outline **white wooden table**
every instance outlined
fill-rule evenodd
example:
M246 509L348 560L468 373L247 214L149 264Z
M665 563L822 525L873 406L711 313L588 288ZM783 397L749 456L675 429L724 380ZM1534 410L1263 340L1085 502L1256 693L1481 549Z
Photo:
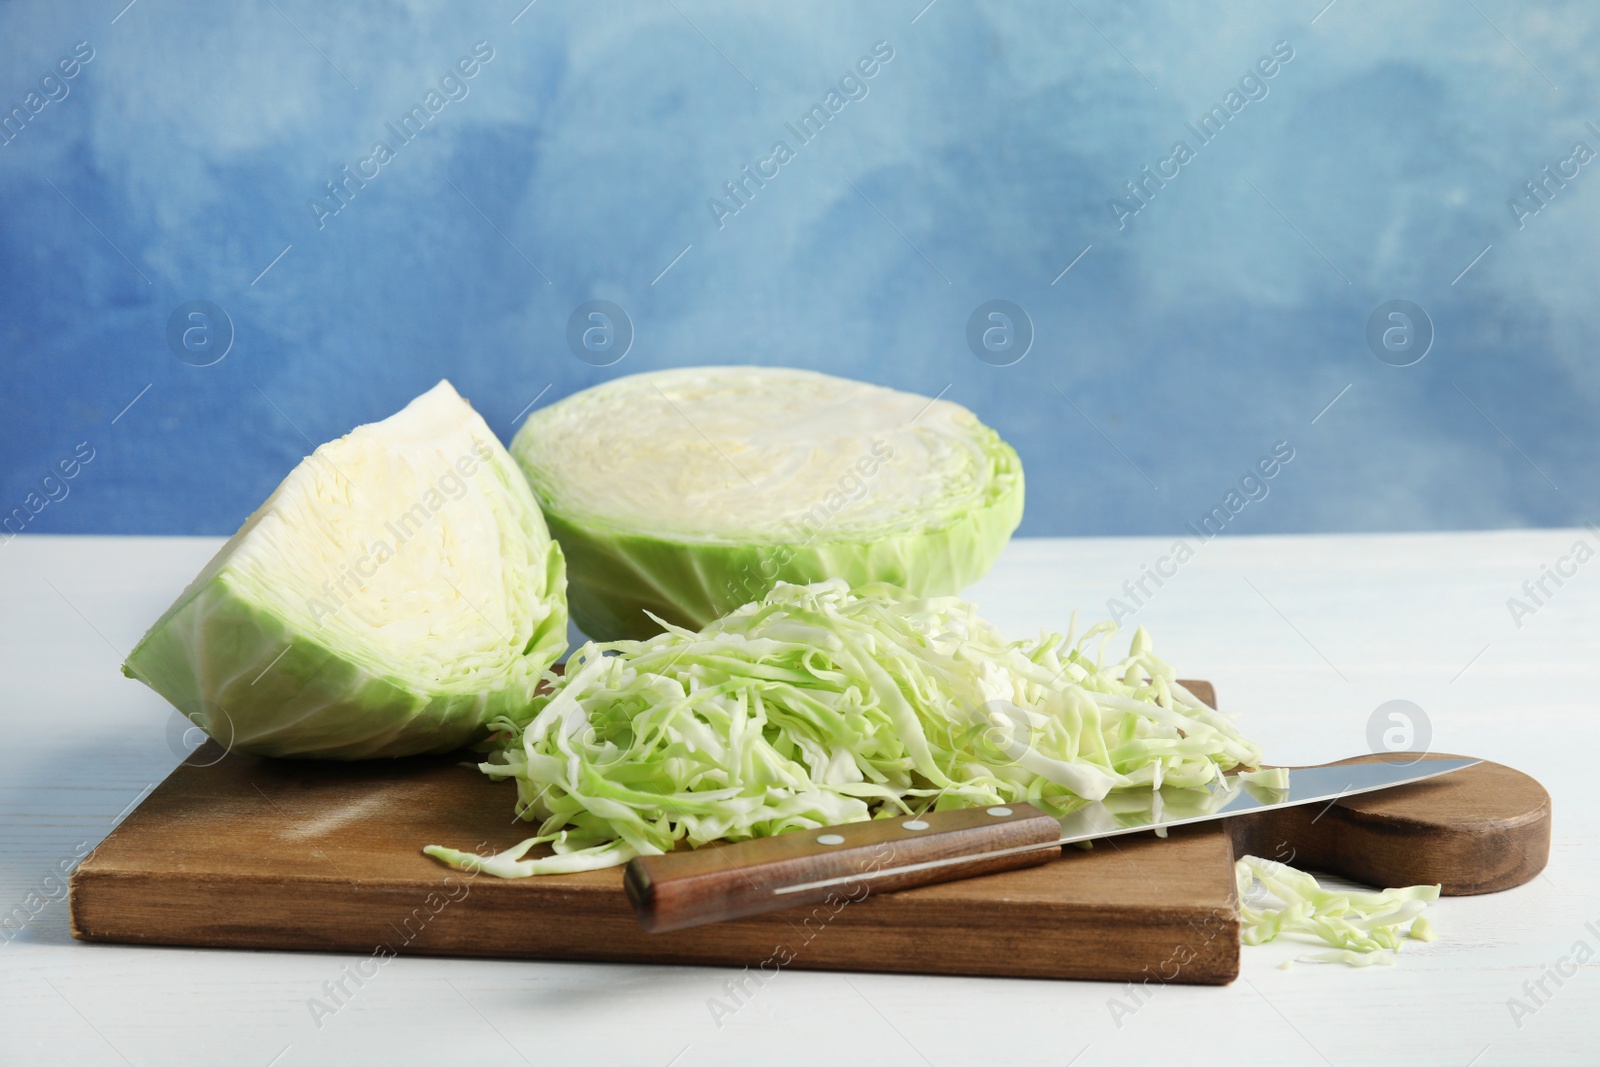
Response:
M785 971L719 1027L707 1008L731 973L713 969L452 959L397 959L319 1027L307 1006L351 959L337 955L120 947L71 941L58 869L100 839L180 758L168 735L175 715L160 698L118 673L123 654L220 543L220 539L20 537L0 549L0 905L13 912L0 936L0 1063L267 1064L436 1062L694 1064L1114 1064L1245 1058L1275 1064L1499 1064L1600 1062L1600 967L1563 964L1563 958L1600 952L1600 859L1595 770L1600 732L1600 562L1588 562L1517 628L1506 603L1581 538L1600 549L1600 538L1581 530L1473 534L1220 538L1204 546L1136 615L1183 674L1214 679L1223 705L1278 763L1315 762L1368 750L1368 718L1385 700L1410 699L1427 713L1434 748L1489 757L1536 775L1555 797L1555 844L1547 873L1512 893L1441 901L1435 913L1438 942L1408 945L1397 967L1360 970L1303 964L1279 971L1292 947L1246 948L1242 978L1229 988L1161 987L1131 1015L1111 1009L1129 990L1110 984ZM1165 552L1171 539L1020 540L970 596L1008 633L1062 626L1072 605L1102 618L1107 598ZM1512 997L1532 1011L1514 1019Z

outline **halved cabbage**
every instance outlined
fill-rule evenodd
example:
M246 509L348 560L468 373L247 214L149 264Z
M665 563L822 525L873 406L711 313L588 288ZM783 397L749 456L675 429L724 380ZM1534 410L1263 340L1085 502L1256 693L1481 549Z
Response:
M569 562L571 615L579 628L594 639L643 638L661 630L648 614L695 630L762 596L780 581L802 584L838 577L855 586L886 581L917 595L951 595L989 571L1018 524L1023 510L1023 474L1017 454L961 405L808 371L751 367L702 367L657 372L616 379L532 413L510 447L521 465Z
M489 428L447 382L441 382L395 415L321 446L296 467L142 638L123 671L149 685L226 747L259 754L353 759L451 750L480 736L489 719L525 717L542 673L566 649L565 563L520 472Z

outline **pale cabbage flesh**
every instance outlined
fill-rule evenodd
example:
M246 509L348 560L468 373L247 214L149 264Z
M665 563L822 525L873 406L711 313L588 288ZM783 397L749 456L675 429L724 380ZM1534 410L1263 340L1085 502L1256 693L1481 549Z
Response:
M589 516L643 533L668 533L696 540L786 540L826 512L826 533L833 538L868 535L910 519L928 523L981 498L987 489L989 455L971 432L978 421L960 405L840 378L800 371L721 367L713 371L679 371L629 378L547 409L516 447L552 507L566 514ZM863 477L856 465L865 456L874 472Z

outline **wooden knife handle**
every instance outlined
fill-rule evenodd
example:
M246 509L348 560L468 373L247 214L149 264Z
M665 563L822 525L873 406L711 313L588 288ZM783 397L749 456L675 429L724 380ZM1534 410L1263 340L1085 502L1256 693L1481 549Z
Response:
M1024 802L999 806L961 809L794 832L730 844L714 843L692 850L635 858L626 867L623 886L643 928L651 932L663 932L827 901L859 901L868 895L1041 864L1059 856L1060 822L1054 817ZM949 858L988 852L964 862L879 876L877 871Z

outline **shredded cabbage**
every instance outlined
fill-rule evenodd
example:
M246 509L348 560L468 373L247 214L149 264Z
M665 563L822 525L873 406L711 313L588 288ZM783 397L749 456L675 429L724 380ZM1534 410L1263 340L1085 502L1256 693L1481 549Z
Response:
M491 858L431 845L425 852L456 867L510 878L602 868L688 844L762 836L924 810L1026 801L1060 812L1116 792L1205 785L1231 767L1258 765L1261 749L1177 682L1171 667L1154 655L1143 627L1134 634L1126 657L1105 663L1105 643L1116 625L1106 621L1079 636L1044 634L1038 640L1008 642L958 597L919 598L882 585L858 589L833 580L805 586L780 583L768 594L695 632L675 626L648 640L585 644L535 704L533 720L497 719L503 745L480 768L494 778L517 781L519 817L540 823L538 834ZM539 844L551 844L554 856L526 858Z
M1422 911L1440 896L1441 885L1422 885L1371 892L1349 892L1325 889L1310 875L1272 860L1247 855L1236 863L1242 941L1250 946L1266 943L1285 933L1308 935L1330 946L1334 950L1301 956L1300 960L1343 963L1354 966L1393 965L1394 955L1381 950L1397 953L1405 938L1430 941L1436 936ZM1278 908L1250 906L1246 900L1256 881L1284 906Z

